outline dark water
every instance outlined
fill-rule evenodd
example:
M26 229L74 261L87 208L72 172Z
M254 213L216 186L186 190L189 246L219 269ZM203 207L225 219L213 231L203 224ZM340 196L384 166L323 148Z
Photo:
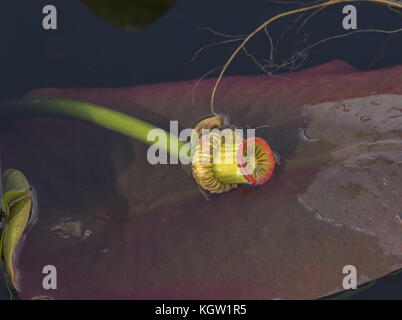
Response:
M196 51L204 45L221 41L220 37L197 27L210 27L217 31L230 34L241 34L248 33L267 18L277 13L298 6L271 3L267 0L183 0L156 23L142 31L128 32L115 27L95 16L87 7L77 0L50 2L58 8L58 30L46 31L42 29L42 9L49 1L4 0L1 5L0 16L1 47L0 101L19 97L30 89L46 87L115 87L191 79L198 78L210 70L222 64L234 48L234 44L212 47L201 53L195 61L191 60ZM316 48L300 68L304 68L336 59L343 59L360 70L374 69L402 63L402 34L358 34L351 37L332 41ZM299 34L291 31L282 39L278 54L286 58L293 52L295 43L302 41L307 33L309 42L315 42L325 37L343 33L341 5L323 11L310 20ZM377 28L391 30L401 27L401 17L384 7L360 3L355 5L358 9L358 28ZM355 298L374 299L401 299L402 276L394 276L378 281L376 285L356 295ZM226 75L256 74L260 72L247 57L240 56ZM265 36L259 36L250 44L250 50L260 57L264 57L268 47ZM278 38L294 18L288 18L274 25L270 34Z
M191 59L198 49L205 45L223 40L207 31L198 30L197 26L210 27L220 32L236 35L248 33L268 17L287 9L298 7L294 5L271 4L269 0L209 0L201 1L191 0L181 1L157 23L139 32L129 32L121 30L96 17L87 7L78 0L66 1L55 0L51 2L58 8L59 26L58 31L43 31L42 26L42 9L49 1L4 0L1 5L0 20L2 48L1 53L0 100L19 96L30 89L40 87L94 87L99 86L112 87L163 82L197 78L217 66L221 65L234 48L234 44L213 47L205 51L191 64ZM343 59L359 69L366 69L371 65L376 68L400 64L402 60L400 53L402 47L401 34L357 34L352 37L331 41L317 48L302 66L303 68L336 59ZM307 33L312 42L343 32L341 6L327 9L310 20L298 35L291 31L282 41L280 55L286 57L292 52L295 43L301 41ZM400 17L384 7L358 3L358 28L400 29ZM248 58L241 56L227 74L251 74L259 72ZM260 58L264 57L268 47L266 37L260 36L250 47ZM291 17L273 25L272 37L278 37L295 18Z

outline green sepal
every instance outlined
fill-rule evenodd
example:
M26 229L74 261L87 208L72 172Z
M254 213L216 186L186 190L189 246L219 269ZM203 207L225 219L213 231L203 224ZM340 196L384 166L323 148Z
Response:
M4 222L4 226L0 242L0 257L5 264L13 285L18 290L14 261L15 251L21 239L29 221L32 205L32 194L31 189L27 180L23 173L17 170L10 169L3 174L2 179L4 194L1 200L1 210L2 218Z

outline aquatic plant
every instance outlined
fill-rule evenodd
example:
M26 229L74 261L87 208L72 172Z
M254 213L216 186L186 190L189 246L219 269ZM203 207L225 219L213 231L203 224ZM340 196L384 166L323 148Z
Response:
M265 183L272 175L275 165L273 153L267 143L262 138L237 139L229 140L221 139L220 130L205 138L202 133L198 141L194 155L186 155L192 158L193 176L200 187L212 193L222 193L235 188L239 184L248 184L259 185ZM148 137L149 132L156 129L163 132L168 139L158 139L154 142L159 149L177 156L183 156L180 151L190 143L181 140L176 136L132 116L101 106L76 100L48 98L49 99L24 99L3 103L0 107L0 112L2 121L19 118L36 117L59 117L80 120L106 128L146 143L151 143ZM31 190L27 180L19 170L8 170L3 174L4 192L1 201L1 213L4 225L0 246L0 256L5 263L14 288L19 288L14 264L14 253L28 222L32 205L32 199ZM211 122L207 119L197 124L205 129ZM212 144L212 149L202 147L206 140ZM255 151L246 147L255 140ZM203 160L206 156L211 158L205 164ZM230 159L229 163L219 161L226 158ZM237 138L235 131L227 129Z
M126 135L144 142L148 143L146 137L149 131L157 127L127 115L95 105L77 101L58 99L34 99L16 101L12 103L4 104L4 112L18 117L47 116L65 117L75 119L84 120ZM206 167L198 166L193 166L193 174L201 187L212 192L220 192L227 191L241 183L261 184L267 180L272 174L275 164L272 153L263 140L256 139L255 153L261 165L253 176L242 170L248 165L242 166L244 163L240 156L248 145L247 140L240 143L235 143L229 149L231 153L229 157L235 158L237 162L229 166L215 165ZM3 258L7 261L9 272L12 278L16 278L12 261L12 253L20 237L21 233L9 234L13 240L8 246L4 245ZM25 205L20 206L25 209L21 213L18 226L24 226L27 222L27 212L30 207L29 200L30 195L28 186L26 188L27 196ZM214 88L211 104L213 110L214 95L223 74L231 62L230 60L222 72ZM186 142L178 140L177 138L166 133L177 145L184 146ZM7 211L7 205L3 211L5 217L10 216L11 209ZM166 152L176 152L167 144ZM327 5L339 3L344 1L328 1ZM220 140L210 137L213 143L219 144ZM8 241L2 239L2 246ZM6 232L2 236L7 239ZM197 156L202 157L200 151ZM389 1L376 1L384 3ZM223 155L218 153L218 158ZM202 149L199 144L198 150ZM197 165L202 163L193 162ZM163 144L159 147L164 148ZM264 27L270 24L266 23Z
M4 262L14 288L18 289L17 274L14 264L15 262L15 251L26 228L29 220L33 202L32 199L32 191L26 178L23 173L17 170L9 169L11 170L6 170L0 178L0 182L4 193L0 195L1 197L0 220L3 227L0 243L0 256L2 261Z
M222 193L237 187L238 184L247 184L260 185L266 182L272 176L275 166L275 161L273 153L268 144L262 138L251 138L244 140L236 136L236 132L232 130L228 130L229 139L223 140L220 132L213 132L205 136L197 145L193 156L192 167L193 176L200 187L212 193ZM203 148L206 139L212 148ZM252 145L252 150L248 150L248 145Z
M115 131L148 144L155 144L157 148L179 157L191 158L195 180L199 183L201 187L213 193L221 193L234 188L239 184L250 184L257 185L265 183L272 175L275 165L274 155L268 144L262 139L251 138L246 140L238 137L233 130L233 139L221 139L221 134L219 130L207 138L208 142L212 141L212 149L203 147L206 141L202 131L195 139L193 134L191 142L182 141L178 137L152 125L129 115L101 106L76 100L48 98L49 99L24 99L3 103L0 107L3 121L7 119L33 117L61 117L84 121ZM148 134L155 129L165 134L166 139L148 140ZM210 129L216 125L207 118L197 124L199 128ZM195 154L183 154L182 149L190 144L195 144ZM253 141L254 149L245 147ZM206 156L211 158L206 161L200 161ZM213 179L212 187L208 182ZM221 163L222 158L226 163ZM219 184L219 189L215 186Z

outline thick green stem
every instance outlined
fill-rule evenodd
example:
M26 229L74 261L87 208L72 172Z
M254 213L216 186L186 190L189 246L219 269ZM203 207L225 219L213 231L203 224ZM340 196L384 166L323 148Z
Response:
M22 118L39 117L57 117L74 119L83 121L100 126L136 139L148 144L156 144L161 149L178 156L180 149L187 143L179 140L177 136L171 134L148 123L123 113L104 107L86 102L76 100L52 98L42 98L40 99L21 99L3 103L0 106L0 121ZM156 129L166 133L167 141L149 141L147 138L150 131Z

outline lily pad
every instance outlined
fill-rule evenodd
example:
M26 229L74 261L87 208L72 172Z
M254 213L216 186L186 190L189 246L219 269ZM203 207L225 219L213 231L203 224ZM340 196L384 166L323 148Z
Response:
M114 1L106 0L82 0L85 4L95 12L98 16L116 26L131 31L141 29L153 23L163 16L172 6L176 4L177 0L112 0Z
M47 296L57 299L148 299L310 299L328 296L343 290L343 266L356 265L359 286L402 268L402 227L400 223L401 155L402 66L362 73L339 61L281 77L247 76L224 78L217 95L215 111L226 115L239 127L256 127L266 125L256 131L281 157L282 163L271 180L259 187L242 186L230 192L206 200L191 177L187 176L179 165L150 165L147 160L147 146L119 134L85 123L62 119L24 119L4 128L0 139L3 165L21 168L32 180L41 199L41 218L29 232L17 267L23 276L21 298L26 299ZM214 79L200 81L195 92L197 107L192 106L193 81L136 87L110 88L41 89L30 92L26 98L55 97L83 100L117 109L169 130L169 120L177 120L183 128L190 128L195 121L210 114L209 99ZM42 288L42 268L49 263L57 268L58 290L50 291Z

